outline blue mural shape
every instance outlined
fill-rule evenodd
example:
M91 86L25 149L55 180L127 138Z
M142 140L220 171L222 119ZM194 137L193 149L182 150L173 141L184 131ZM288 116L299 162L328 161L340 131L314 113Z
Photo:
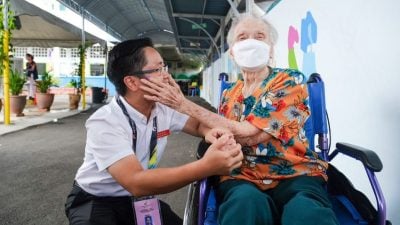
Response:
M308 11L306 16L301 22L301 49L303 52L303 62L302 71L307 78L313 73L317 71L316 70L315 53L312 50L312 45L316 43L317 41L317 24L310 11Z

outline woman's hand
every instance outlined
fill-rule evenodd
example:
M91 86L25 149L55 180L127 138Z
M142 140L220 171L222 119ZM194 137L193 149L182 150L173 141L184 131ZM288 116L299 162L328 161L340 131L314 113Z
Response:
M149 94L144 95L144 98L148 100L159 102L174 109L179 111L179 108L182 104L185 98L179 86L173 79L170 74L168 76L167 82L163 82L159 80L150 78L148 79L141 79L142 84L144 84L140 86L141 89Z
M206 142L210 143L214 143L217 139L224 135L226 135L230 138L233 138L233 134L228 130L221 128L214 128L212 129L211 129L205 134L205 138Z
M224 135L219 138L209 147L204 156L201 160L202 160L204 166L214 175L229 175L233 169L240 167L242 165L243 155L240 144L236 143L232 137L231 139L228 135Z
M235 140L239 143L244 146L252 146L256 145L260 143L264 143L270 140L272 137L270 134L260 130L261 131L257 134L252 136L244 137L235 137Z

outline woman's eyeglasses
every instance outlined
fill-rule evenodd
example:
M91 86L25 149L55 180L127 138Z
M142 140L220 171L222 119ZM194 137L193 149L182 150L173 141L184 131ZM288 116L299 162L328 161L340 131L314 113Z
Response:
M138 75L150 74L153 73L158 72L160 76L163 72L168 72L168 65L166 65L164 66L156 69L146 70L134 72L131 74Z

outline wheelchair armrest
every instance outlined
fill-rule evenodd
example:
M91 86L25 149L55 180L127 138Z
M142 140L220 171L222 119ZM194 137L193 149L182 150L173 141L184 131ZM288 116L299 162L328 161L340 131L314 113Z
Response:
M337 153L335 154L336 151L361 161L364 165L365 166L375 172L379 172L382 170L383 166L381 161L379 157L374 151L358 146L346 143L337 143L335 153L334 151L332 155L336 155Z

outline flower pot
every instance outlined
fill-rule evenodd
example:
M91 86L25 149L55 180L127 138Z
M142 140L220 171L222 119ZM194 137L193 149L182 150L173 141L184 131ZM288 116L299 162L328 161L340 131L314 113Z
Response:
M38 109L42 111L50 111L50 108L53 103L54 99L54 94L44 93L36 93L36 101Z
M80 94L69 94L69 106L70 110L74 110L78 108L81 96Z
M16 96L10 96L10 109L11 113L16 115L17 117L22 116L24 116L23 111L25 107L26 103L26 95L20 95Z

